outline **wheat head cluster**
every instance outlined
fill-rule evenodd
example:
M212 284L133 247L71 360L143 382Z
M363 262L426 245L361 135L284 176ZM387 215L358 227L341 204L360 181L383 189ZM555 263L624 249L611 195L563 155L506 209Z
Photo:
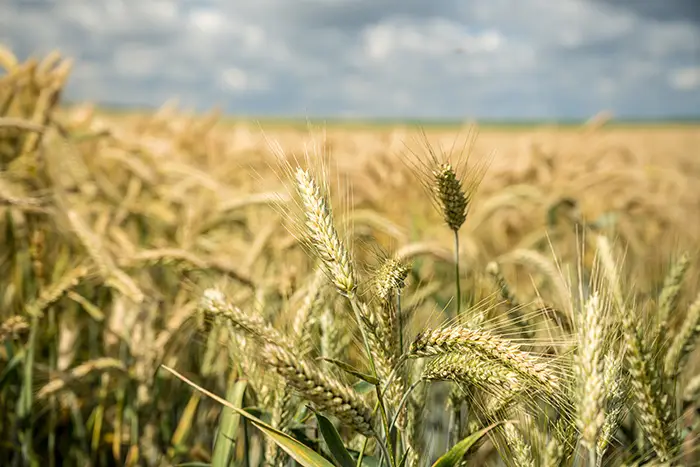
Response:
M697 245L700 241L700 137L696 127L612 127L604 114L576 128L491 129L393 126L301 126L231 121L217 112L193 116L170 102L155 112L107 113L88 104L64 106L61 98L74 63L57 52L21 63L9 49L0 48L0 301L0 458L2 465L287 466L642 466L700 465L700 361L696 347L700 329L700 304Z

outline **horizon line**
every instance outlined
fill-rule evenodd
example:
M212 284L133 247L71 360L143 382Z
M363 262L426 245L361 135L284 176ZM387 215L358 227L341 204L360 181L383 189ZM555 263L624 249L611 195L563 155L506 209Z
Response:
M299 123L303 122L316 123L322 122L335 123L364 124L418 124L431 126L462 125L472 123L479 125L528 125L537 124L580 125L595 120L597 116L608 112L604 110L588 117L499 117L483 118L470 116L458 117L447 117L385 116L311 116L280 114L249 115L227 112L216 105L207 110L198 111L185 107L181 109L183 113L205 114L217 109L221 111L222 119L238 121L258 121L272 123ZM661 117L631 116L616 117L613 113L605 123L607 125L660 123L669 124L700 124L700 115L678 115ZM88 104L92 104L100 111L124 113L129 112L135 113L154 112L167 103L157 106L131 106L124 104L88 102L65 102L61 105L69 108Z

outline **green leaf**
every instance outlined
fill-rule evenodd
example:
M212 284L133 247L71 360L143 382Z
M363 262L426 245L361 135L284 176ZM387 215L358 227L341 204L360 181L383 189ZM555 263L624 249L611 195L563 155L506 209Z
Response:
M290 436L274 428L246 411L234 406L233 404L199 386L174 370L164 365L160 365L175 376L199 391L242 416L248 420L257 428L272 440L293 459L305 467L335 467L331 463L322 456Z
M4 386L5 381L10 375L13 369L19 366L20 363L22 363L25 357L26 353L24 349L20 349L20 351L13 356L10 361L5 367L0 374L0 387ZM9 343L7 347L9 348Z
M362 459L362 467L380 467L379 461L380 460L372 456L364 455ZM355 462L355 466L357 467L357 461L359 457L358 453L355 451L351 453Z
M220 416L220 421L214 447L212 458L212 465L217 466L226 466L230 465L230 455L236 438L240 423L240 415L234 412L223 410ZM239 408L242 406L243 398L246 388L247 382L243 380L239 380L229 388L227 399L230 403Z
M356 467L355 463L344 445L335 427L328 418L317 412L315 412L318 423L319 429L333 458L339 463L341 467Z
M87 312L94 320L100 322L104 321L105 316L103 312L98 307L88 300L83 296L74 291L71 290L66 293L67 297L82 306L83 310Z
M549 206L546 216L548 225L552 227L555 225L561 216L563 211L564 213L569 212L578 208L578 202L572 198L565 197L558 200Z
M268 425L254 422L254 425L270 438L277 443L279 447L289 454L294 460L306 467L335 467L331 463L322 456L300 442L288 435Z
M314 437L310 437L308 433L307 434L308 428L306 425L291 423L288 429L290 435L303 444L315 451L320 453L319 448L320 440Z
M330 358L324 357L319 358L337 366L342 370L366 382L375 386L379 385L380 383L379 379L365 373L361 372L350 365L342 361Z
M405 467L410 449L406 449L403 455L398 467Z
M619 217L617 213L613 212L606 212L601 215L590 224L593 227L599 229L614 228L617 223Z
M267 413L262 409L258 407L244 407L243 410L244 410L253 416L261 419L265 418L269 418Z
M35 316L32 320L30 334L25 357L23 361L24 365L24 369L22 389L17 407L17 415L21 418L27 417L31 414L32 408L34 391L33 387L34 361L38 328L38 320Z
M365 394L371 392L369 391L374 391L375 385L371 384L366 381L362 380L361 380L356 383L353 386L354 391L358 393L359 394Z
M458 465L459 463L470 448L482 437L493 428L505 422L502 421L493 424L468 436L454 446L434 463L432 467L452 467Z

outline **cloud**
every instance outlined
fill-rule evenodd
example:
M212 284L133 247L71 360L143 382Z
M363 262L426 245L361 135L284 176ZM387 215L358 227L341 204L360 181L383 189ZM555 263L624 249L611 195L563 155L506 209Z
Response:
M218 104L232 113L325 116L341 115L434 118L583 118L607 108L618 115L652 117L700 114L700 93L687 92L696 87L700 50L700 21L692 8L695 0L617 0L471 0L384 0L239 0L231 3L224 0L95 0L78 4L53 0L6 0L0 4L0 40L10 45L18 55L42 54L56 48L77 59L67 96L75 100L95 100L111 104L156 106L176 95L187 106L202 110Z
M366 53L370 59L376 62L380 62L395 54L401 55L406 54L435 58L440 60L454 56L455 52L463 52L471 54L486 53L494 53L502 43L504 39L499 31L485 31L473 34L459 24L444 18L433 18L425 21L388 21L373 25L364 30L363 39Z
M684 68L679 68L671 71L668 77L671 86L679 90L688 91L700 89L700 67L686 67Z
M697 24L700 23L700 8L696 0L666 0L662 1L654 0L593 0L596 2L613 6L619 9L624 9L633 12L633 14L657 21L690 21Z

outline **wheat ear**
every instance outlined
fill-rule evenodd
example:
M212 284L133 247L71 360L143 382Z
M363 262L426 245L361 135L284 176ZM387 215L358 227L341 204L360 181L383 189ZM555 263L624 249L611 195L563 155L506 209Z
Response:
M295 342L291 339L273 327L260 316L256 314L252 315L244 312L226 301L223 294L219 291L214 289L208 289L204 291L200 305L203 311L208 314L216 317L220 317L228 321L235 330L244 332L261 344L272 343L291 349L295 348Z
M539 383L549 390L556 390L559 385L558 378L541 358L520 350L518 345L507 340L493 335L488 332L457 325L448 327L424 331L414 340L409 349L409 357L423 357L434 356L464 350L471 350L482 354L485 358L493 360L512 370L517 372L523 377L528 378Z
M448 380L468 384L489 391L504 392L508 394L516 392L527 386L527 382L517 373L500 364L489 359L484 359L482 355L473 351L463 349L459 352L444 354L436 357L428 363L422 375L422 379L431 381Z
M610 351L605 357L604 381L605 389L607 396L605 416L605 420L601 428L596 447L597 451L598 463L600 463L614 437L615 433L618 429L625 413L625 405L627 394L626 380L622 377L622 359L617 357Z
M579 331L579 342L576 369L579 387L579 398L577 422L581 433L582 443L589 451L589 461L592 466L597 465L597 442L605 420L606 391L604 373L604 324L603 320L604 312L604 306L598 294L594 293L587 301L580 316Z
M357 283L354 269L347 249L341 240L334 225L332 209L325 193L305 169L298 168L296 172L296 186L303 205L308 237L314 251L319 257L329 277L339 291L347 296L354 295Z
M656 364L655 357L649 350L637 327L633 311L626 308L620 285L620 278L610 244L605 236L598 236L597 240L598 252L603 270L603 275L613 299L617 311L622 319L627 362L630 375L630 384L639 418L639 423L646 437L650 442L656 454L663 463L671 458L673 451L673 447L677 445L676 435L669 421L670 413L670 399L664 392L659 380L660 376L655 370Z
M449 162L444 162L433 170L434 184L434 189L436 197L439 202L442 212L445 221L451 230L458 231L466 220L468 204L468 200L465 192L454 168Z
M689 307L688 312L681 328L672 343L666 356L664 368L667 375L674 377L681 373L686 360L695 347L697 340L700 335L700 292L695 300Z
M668 326L668 320L676 308L678 303L683 280L688 270L690 263L690 254L684 253L674 264L664 281L664 285L659 297L659 304L657 318L659 323L660 331L663 333Z
M535 463L532 455L532 451L531 447L525 439L520 431L515 427L513 423L509 422L503 426L504 437L508 444L513 456L513 460L516 467L535 467Z
M313 403L317 410L333 415L345 424L366 436L370 437L375 435L372 412L362 399L348 386L335 379L306 359L300 359L290 351L273 344L268 344L263 347L263 358L273 370L282 376L289 385L297 390L302 397Z

